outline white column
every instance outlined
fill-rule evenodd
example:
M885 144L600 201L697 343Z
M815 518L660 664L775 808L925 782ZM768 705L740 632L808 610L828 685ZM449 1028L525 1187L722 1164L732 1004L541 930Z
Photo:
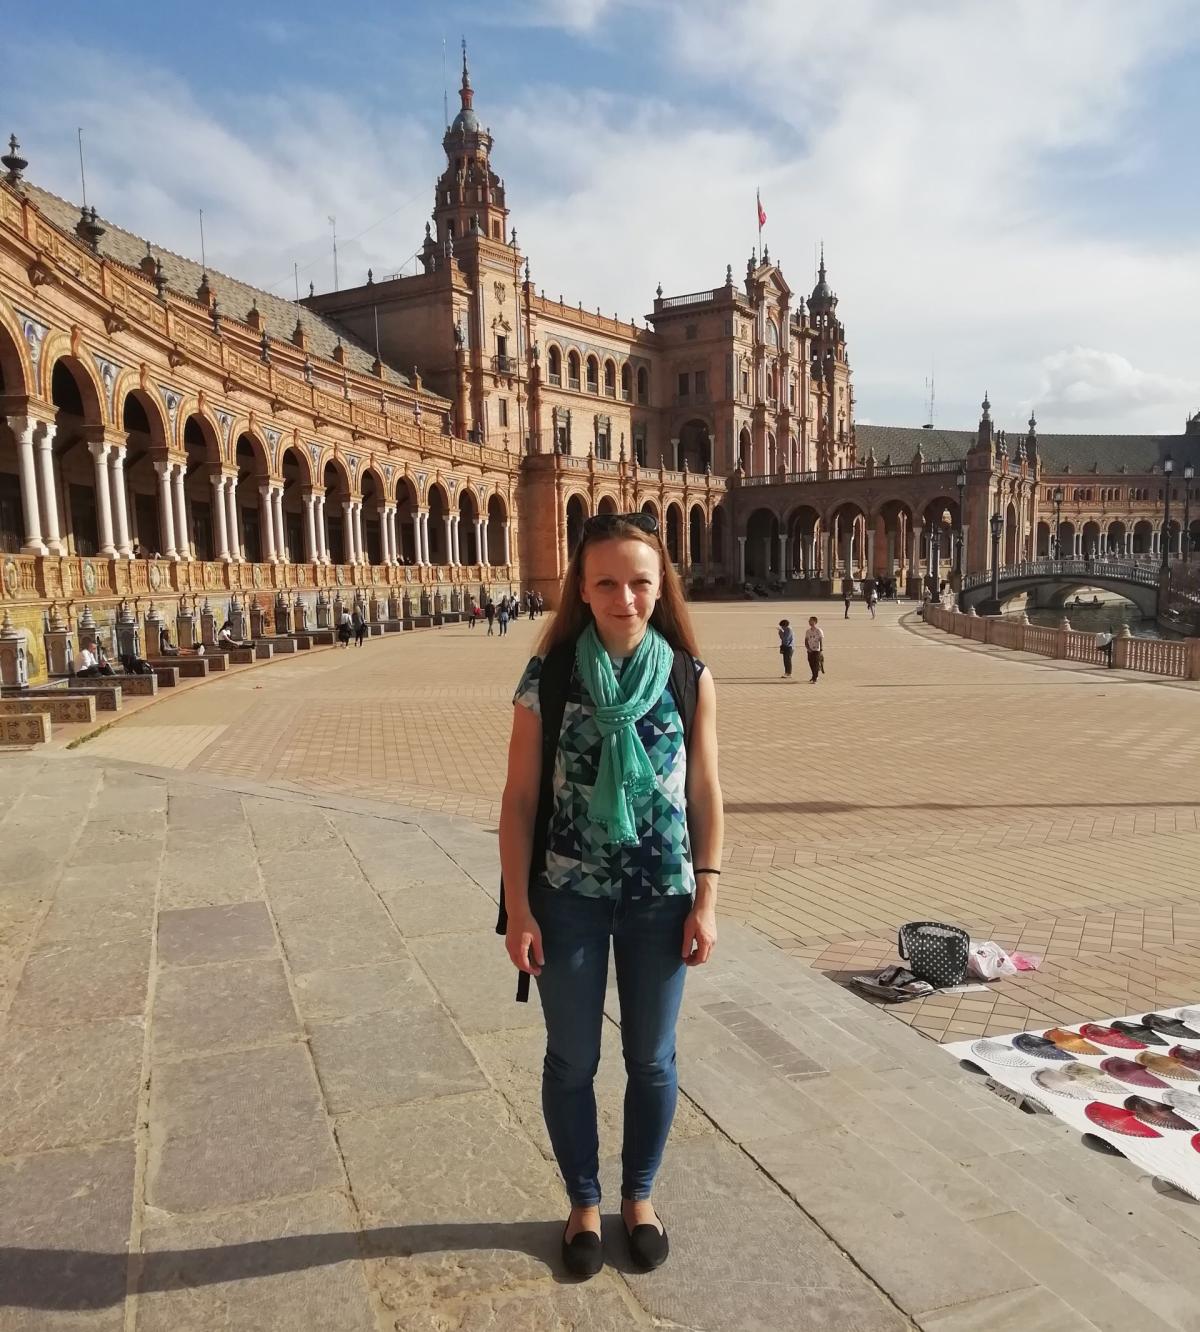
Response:
M35 469L33 435L39 424L30 418L8 417L8 424L16 439L25 537L22 554L46 555L46 548L41 535L40 510Z
M123 444L114 444L110 457L110 469L109 476L117 552L120 557L129 558L132 554L127 496L124 473L124 468L127 446Z
M423 510L420 516L421 520L422 563L427 566L432 565L429 525L429 510Z
M279 558L282 562L290 562L290 557L287 547L286 530L283 506L283 487L281 483L273 489L273 511L275 524L276 546Z
M391 566L396 563L396 555L394 523L396 514L394 505L387 504L383 506L381 513L381 531L383 560L384 564Z
M322 492L315 497L315 525L317 542L318 560L325 565L330 564L328 534L325 510L326 495Z
M226 479L226 493L228 528L228 539L230 559L235 562L241 562L243 555L239 519L237 495L238 479L236 475L228 475Z
M780 533L778 538L779 550L779 575L781 579L786 579L788 571L786 566L787 544L787 538L784 533Z
M158 477L160 509L160 536L164 547L159 553L171 559L178 559L176 544L176 529L172 499L171 476L174 464L161 459L153 464Z
M63 554L67 551L60 532L56 482L54 475L52 449L56 433L55 425L46 422L37 440L38 465L40 488L40 509L44 540L50 554Z
M742 536L737 538L738 546L738 579L739 583L744 583L746 579L746 537Z
M358 560L359 565L369 565L369 558L365 542L365 532L362 512L363 502L360 498L354 504L355 535Z
M461 518L458 514L452 517L451 525L452 545L452 563L460 566L463 562L461 558L460 533Z
M315 563L319 561L319 549L317 544L314 512L316 496L310 491L302 495L304 514L304 557L306 562Z
M186 463L175 464L173 481L174 485L174 506L177 531L176 540L177 553L181 559L191 559L191 547L188 531L185 485Z
M510 566L512 562L511 557L510 534L511 525L510 521L506 518L502 529L503 539L503 561L505 566Z
M265 562L275 562L277 558L274 543L274 521L272 499L272 487L268 484L261 484L259 488L260 500L260 524L261 544L260 557Z
M444 546L446 557L446 563L450 565L454 563L452 540L451 520L449 515L443 516L444 536Z
M351 501L345 499L342 503L343 521L343 562L353 564L354 560L353 519L353 507Z
M397 508L394 504L389 507L389 538L392 563L398 566L401 562L401 552Z
M227 563L230 559L230 553L228 537L227 517L224 488L226 478L219 472L211 476L210 480L213 492L213 500L212 509L214 520L216 543L216 556Z
M97 508L97 522L100 554L110 558L115 557L116 552L113 540L112 518L108 477L108 454L109 444L104 441L91 441L88 446L94 461L94 484Z
M476 531L476 540L477 562L482 568L488 564L486 544L486 520L481 517L476 519L475 525Z

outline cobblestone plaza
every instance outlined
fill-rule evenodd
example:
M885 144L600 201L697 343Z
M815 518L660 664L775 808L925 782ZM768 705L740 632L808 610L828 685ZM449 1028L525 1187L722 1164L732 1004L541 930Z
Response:
M10 1092L0 1116L0 1328L679 1328L1046 1329L1195 1328L1197 1210L1120 1162L1091 1155L1060 1125L1001 1103L932 1043L1197 1001L1196 685L994 649L924 627L908 606L852 607L761 602L696 606L700 642L717 680L727 825L722 936L714 965L691 976L681 1031L681 1104L660 1198L676 1247L670 1266L647 1278L624 1271L618 1254L602 1278L580 1289L554 1278L562 1202L538 1109L539 1011L510 1004L512 971L490 927L497 874L495 833L511 692L539 627L519 620L504 640L461 625L373 640L360 652L316 651L176 689L68 750L86 728L57 726L52 746L0 758L6 881L0 900L0 1076ZM908 919L945 919L1045 958L1042 969L988 989L879 1012L837 982L893 956L895 926ZM818 686L779 680L773 622L813 612L827 629L828 673ZM619 1060L609 1044L601 1072L602 1142L615 1151Z

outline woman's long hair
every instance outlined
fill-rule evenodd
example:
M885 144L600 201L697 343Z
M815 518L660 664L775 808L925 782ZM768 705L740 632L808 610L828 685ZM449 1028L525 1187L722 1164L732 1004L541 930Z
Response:
M632 523L618 521L601 534L581 539L568 564L562 585L559 606L538 645L538 653L543 657L559 644L574 642L593 619L591 610L580 594L587 550L603 541L620 540L637 540L657 551L662 572L662 586L650 622L674 649L682 649L694 657L700 656L694 630L686 605L681 582L657 532L649 533Z

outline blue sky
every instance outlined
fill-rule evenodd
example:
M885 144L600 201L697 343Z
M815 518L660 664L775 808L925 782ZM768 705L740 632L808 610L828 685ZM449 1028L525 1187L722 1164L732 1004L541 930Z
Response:
M90 200L109 217L173 250L199 252L197 208L204 207L210 264L290 295L294 262L321 288L332 283L327 216L336 213L343 278L399 269L420 243L440 160L443 36L453 115L460 33L467 34L478 110L496 134L495 166L506 179L513 222L545 292L630 317L649 311L656 282L677 293L718 284L728 262L739 275L754 239L753 190L761 185L771 251L796 289L810 285L814 245L823 237L849 338L860 420L919 424L931 365L936 371L939 425L972 426L985 387L1001 424L1015 428L1036 408L1042 430L1176 430L1200 402L1200 227L1200 79L1200 4L1157 0L1151 10L1109 0L1011 0L1001 9L951 0L842 0L836 11L801 0L519 0L508 3L358 3L344 17L322 4L89 5L9 6L9 49L23 53L0 90L1 129L18 132L35 181L77 199L76 125L85 127Z

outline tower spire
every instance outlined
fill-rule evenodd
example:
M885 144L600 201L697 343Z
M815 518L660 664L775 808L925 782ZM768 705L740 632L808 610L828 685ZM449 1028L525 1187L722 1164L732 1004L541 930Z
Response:
M473 100L473 90L470 81L467 58L467 47L464 35L461 42L462 54L462 76L460 90L460 96L463 109L471 108Z

